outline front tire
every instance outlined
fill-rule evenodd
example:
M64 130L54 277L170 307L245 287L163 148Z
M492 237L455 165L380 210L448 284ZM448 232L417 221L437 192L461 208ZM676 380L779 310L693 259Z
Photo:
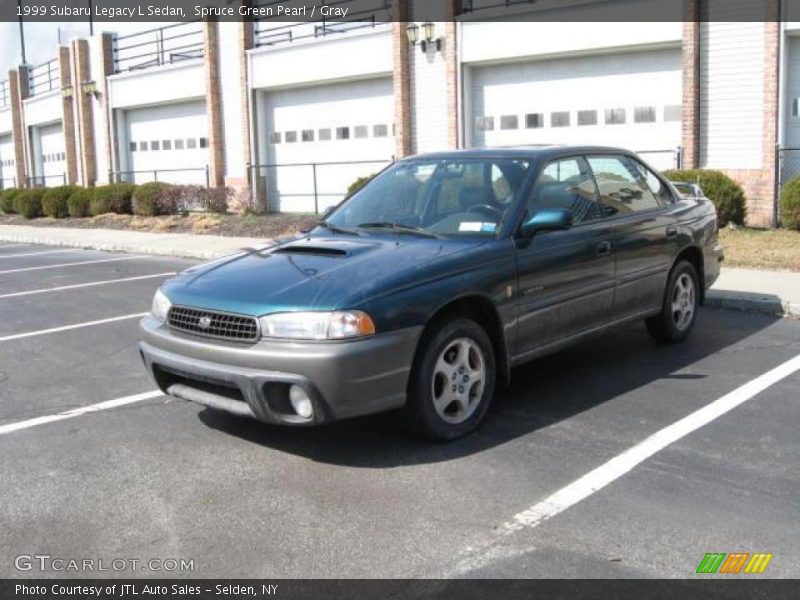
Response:
M693 264L687 261L681 261L675 265L669 276L663 302L661 314L646 320L647 329L656 340L662 343L678 343L686 340L694 327L699 306L700 291L698 274Z
M404 410L408 423L413 430L435 440L444 441L454 440L474 430L486 416L494 392L496 377L496 362L492 343L484 329L472 320L460 318L443 322L435 326L422 339L409 384L408 400Z

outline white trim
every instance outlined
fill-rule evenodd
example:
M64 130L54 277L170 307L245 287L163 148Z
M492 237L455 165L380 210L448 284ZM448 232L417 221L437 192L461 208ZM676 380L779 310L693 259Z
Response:
M123 257L107 259L94 260L69 263L64 263L53 265L47 265L14 269L2 271L0 271L0 275L5 274L41 270L84 265L91 264L114 262L146 258L142 256L130 256L128 257Z

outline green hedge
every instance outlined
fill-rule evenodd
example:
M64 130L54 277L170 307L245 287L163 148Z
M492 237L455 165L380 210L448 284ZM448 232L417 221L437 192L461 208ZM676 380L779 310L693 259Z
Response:
M46 190L43 188L34 188L32 189L23 189L16 196L14 202L14 208L18 213L27 219L31 219L43 216L42 207L42 198Z
M729 223L743 225L746 217L746 196L741 186L732 179L720 171L700 169L690 170L668 170L663 173L669 180L698 183L706 195L714 204L717 210L720 226L725 226Z
M68 213L70 217L78 218L90 216L90 212L91 202L94 196L95 188L77 188L70 196L67 201L68 207Z
M371 180L377 174L373 174L369 176L360 177L351 183L347 189L347 195L349 196L353 194L359 190Z
M6 214L12 214L16 212L14 205L15 198L21 190L15 188L11 188L0 192L0 210Z
M788 181L782 189L780 199L780 214L781 224L784 228L800 231L800 177Z
M69 215L68 200L71 195L78 189L75 185L65 185L47 189L42 196L42 211L44 215L52 218L64 218Z
M100 186L95 189L90 206L90 212L92 216L109 213L124 214L131 214L132 210L132 198L136 185L125 183L116 183L111 185Z
M139 216L155 216L165 214L171 214L172 211L161 202L161 196L168 190L173 187L169 184L158 182L151 182L137 186L133 194L132 201L132 205L133 213Z

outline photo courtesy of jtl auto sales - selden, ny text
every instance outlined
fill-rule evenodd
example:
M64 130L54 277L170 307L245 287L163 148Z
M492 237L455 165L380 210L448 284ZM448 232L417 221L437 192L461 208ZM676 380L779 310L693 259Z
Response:
M0 0L0 600L794 600L800 597L800 0Z

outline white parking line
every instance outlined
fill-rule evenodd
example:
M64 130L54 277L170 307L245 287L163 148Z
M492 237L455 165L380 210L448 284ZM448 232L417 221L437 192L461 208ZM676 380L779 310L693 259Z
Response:
M456 574L464 574L485 566L503 556L498 547L505 538L524 529L531 529L571 507L612 483L658 452L730 411L782 380L800 370L800 354L784 363L659 431L520 513L501 526L492 541L477 548L469 549L456 568Z
M131 260L145 258L144 256L127 256L113 258L67 263L29 267L0 271L0 275L4 274L51 269L84 265L90 264L114 262Z
M2 435L57 421L73 418L84 414L111 409L155 398L163 395L160 391L153 391L144 393L123 397L94 404L52 415L44 416L8 424L0 426L0 435Z
M75 252L80 250L74 249L61 249L57 250L52 250L40 252L2 255L0 253L0 259L4 259L26 257L59 253Z
M0 249L7 248L24 247L28 247L32 245L32 244L23 243L19 244L4 244L0 243Z
M87 283L62 286L50 288L26 291L4 294L0 294L0 299L10 298L54 292L97 286L156 278L168 277L176 274L176 271L156 274L139 276L124 278L113 279Z
M143 317L150 313L144 312L105 319L46 329L0 337L0 342L3 342L55 333L76 329L88 327L115 322Z

